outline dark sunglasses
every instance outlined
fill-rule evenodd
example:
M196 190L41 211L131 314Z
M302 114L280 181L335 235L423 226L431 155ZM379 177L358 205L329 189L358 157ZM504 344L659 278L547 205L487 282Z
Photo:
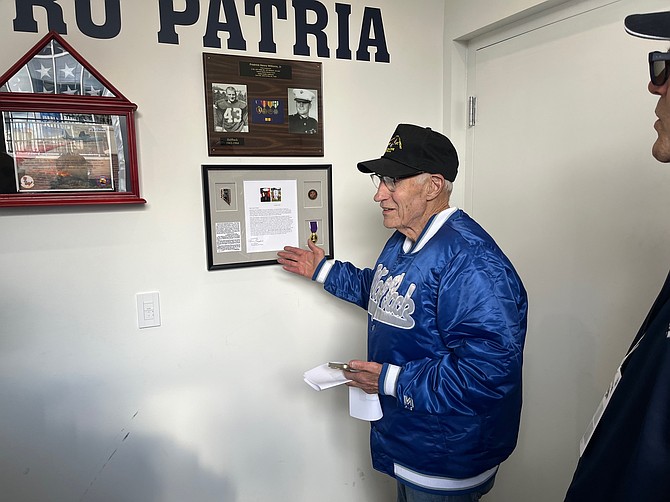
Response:
M651 83L655 86L660 86L664 85L670 75L670 53L654 51L649 53L649 66Z

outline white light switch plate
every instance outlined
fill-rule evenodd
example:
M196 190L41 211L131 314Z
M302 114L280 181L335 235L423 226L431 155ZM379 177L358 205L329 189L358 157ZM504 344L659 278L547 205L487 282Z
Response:
M139 328L155 327L161 325L160 311L159 292L148 292L146 293L137 293L136 296L138 323Z

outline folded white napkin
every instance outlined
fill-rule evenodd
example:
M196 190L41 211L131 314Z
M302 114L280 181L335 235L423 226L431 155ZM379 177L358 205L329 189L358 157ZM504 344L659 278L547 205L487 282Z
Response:
M383 415L378 394L367 394L362 389L355 387L349 387L349 412L351 417L363 420L372 421L379 420ZM352 381L345 378L342 370L331 368L326 363L305 372L303 376L305 382L315 390L320 391Z
M331 368L326 363L305 372L303 376L306 383L316 390L319 391L346 383L350 381L344 377L343 370Z

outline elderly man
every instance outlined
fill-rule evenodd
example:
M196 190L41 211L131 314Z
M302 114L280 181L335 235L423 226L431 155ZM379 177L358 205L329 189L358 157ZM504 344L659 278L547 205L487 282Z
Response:
M397 479L398 502L474 501L491 489L499 464L508 457L516 445L522 401L521 384L522 355L527 323L527 300L525 290L511 263L489 235L463 211L450 206L450 196L458 165L457 153L448 138L428 128L402 124L397 127L382 158L359 163L358 170L370 174L377 189L374 200L380 204L384 226L397 230L386 243L373 269L359 269L348 263L324 261L324 251L308 240L308 250L288 246L277 254L284 269L322 283L328 292L368 310L368 361L355 360L348 362L353 371L344 372L351 385L379 395L384 417L370 425L373 467Z
M318 123L316 119L310 116L310 110L313 102L316 96L312 91L304 89L293 89L293 95L296 108L296 113L289 116L289 133L312 134L317 134Z
M566 501L657 502L670 500L670 280L669 276L626 355L600 405L589 430L582 440L582 454L566 496ZM649 57L650 79L648 90L659 97L655 112L658 119L654 125L658 136L652 148L652 156L662 162L670 162L670 103L668 99L670 53L666 52L650 52ZM670 11L627 16L624 23L627 32L635 36L659 40L670 40Z

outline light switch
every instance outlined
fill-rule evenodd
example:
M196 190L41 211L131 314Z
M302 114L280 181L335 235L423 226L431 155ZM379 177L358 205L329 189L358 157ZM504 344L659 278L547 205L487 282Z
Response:
M138 327L143 328L161 326L160 313L159 292L148 292L146 293L137 293L136 295L138 322Z

